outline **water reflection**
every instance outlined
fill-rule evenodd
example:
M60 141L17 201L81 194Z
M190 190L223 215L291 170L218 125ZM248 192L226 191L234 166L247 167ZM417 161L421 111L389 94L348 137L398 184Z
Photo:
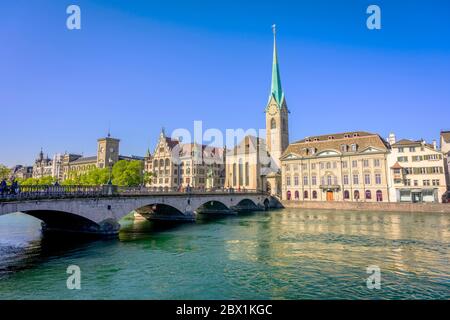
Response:
M323 298L327 299L350 298L370 299L401 298L450 298L449 256L450 252L450 216L442 214L427 214L321 211L284 209L270 212L260 212L221 217L201 216L197 222L188 224L139 221L127 218L121 222L122 228L117 240L91 241L72 238L59 239L41 235L38 221L20 214L0 218L0 298L31 298L37 293L46 298L71 298L234 299L286 299ZM84 290L75 296L64 289L65 269L71 263L82 265L83 274L88 281ZM365 285L366 269L370 265L378 265L382 271L382 291L368 291Z

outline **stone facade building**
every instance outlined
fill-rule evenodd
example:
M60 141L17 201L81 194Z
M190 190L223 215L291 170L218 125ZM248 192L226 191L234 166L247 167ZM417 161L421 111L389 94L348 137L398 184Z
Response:
M11 170L10 179L18 179L25 180L29 178L32 178L33 174L33 168L32 166L28 166L16 165Z
M97 155L85 157L81 155L65 153L62 157L61 163L62 171L62 180L69 179L73 174L80 175L85 174L95 168L112 168L117 161L124 160L130 161L135 160L144 161L144 158L135 156L124 156L119 153L120 140L113 138L108 134L108 137L97 139Z
M52 160L47 156L44 157L44 155L42 148L33 166L33 170L32 177L36 179L39 179L48 176L52 176Z
M404 139L396 142L395 137L391 136L391 151L388 157L389 179L389 186L391 202L441 202L442 195L446 190L444 167L444 158L443 153L437 150L436 144L427 144L424 140L415 141Z
M449 190L450 192L450 131L441 131L440 134L440 146L441 150L444 155L444 167L446 176L446 180L447 190Z
M289 145L281 158L282 172L282 200L318 201L352 201L385 202L389 201L388 184L388 171L386 167L386 162L389 151L388 143L377 134L365 132L346 132L348 133L332 134L309 137Z
M271 158L267 151L265 140L263 139L252 136L247 136L236 146L227 152L226 175L225 188L232 188L238 190L242 189L263 190L270 191L270 186L267 181L267 175L272 173L271 167ZM276 166L273 162L272 166Z
M153 155L148 151L144 165L145 171L151 174L151 181L148 186L164 190L177 190L189 187L196 189L215 189L224 187L225 179L225 159L226 155L223 148L212 147L194 143L182 143L178 140L166 137L164 130L162 130Z

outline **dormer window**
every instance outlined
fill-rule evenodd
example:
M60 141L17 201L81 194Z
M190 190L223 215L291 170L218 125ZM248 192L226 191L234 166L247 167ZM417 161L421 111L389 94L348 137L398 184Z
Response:
M310 142L310 139L308 138L305 139L306 142Z
M347 152L348 148L348 146L344 144L342 144L340 150L341 148L341 152L343 153Z
M350 138L350 135L349 134L345 134L344 137L345 138Z
M319 139L318 138L314 138L314 141L319 141Z
M332 136L328 136L328 140L331 140L335 138Z
M357 144L352 144L351 146L351 150L352 152L356 152L358 147Z
M310 148L309 152L311 153L309 154L315 154L316 150L315 148Z
M353 133L353 137L358 137L360 135L357 133Z

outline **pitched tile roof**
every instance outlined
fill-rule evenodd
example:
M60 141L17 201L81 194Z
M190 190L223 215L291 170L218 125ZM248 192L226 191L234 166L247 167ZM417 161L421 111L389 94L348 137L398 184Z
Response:
M372 147L383 151L387 151L389 147L387 142L377 134L360 131L355 132L350 132L324 135L309 137L293 143L291 143L283 154L283 156L292 153L302 156L312 156L310 150L314 148L314 154L316 154L326 150L334 150L341 153L341 146L344 145L348 146L346 153L352 153L350 146L354 144L358 145L356 153L361 151L369 147Z

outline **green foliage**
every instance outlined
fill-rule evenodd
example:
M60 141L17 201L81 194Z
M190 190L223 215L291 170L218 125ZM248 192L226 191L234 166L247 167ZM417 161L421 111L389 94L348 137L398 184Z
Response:
M17 180L19 184L24 186L31 185L51 185L55 183L56 181L56 179L50 176L44 176L46 177L38 178L30 178L23 180L17 179Z
M77 172L69 172L69 178L63 181L62 185L102 185L107 183L109 179L109 170L105 168L101 169L99 168L94 168L87 172L82 174L78 174Z
M112 184L120 186L137 186L141 184L143 179L142 172L142 161L132 161L120 160L112 167ZM69 178L62 182L63 185L103 185L108 183L110 173L108 168L96 168L84 173L80 174L76 172L69 173Z
M9 178L11 170L4 165L2 164L0 164L0 180L7 179Z
M137 186L141 184L143 180L143 165L141 161L135 160L132 161L120 160L113 166L112 173L113 178L112 183L119 186Z

